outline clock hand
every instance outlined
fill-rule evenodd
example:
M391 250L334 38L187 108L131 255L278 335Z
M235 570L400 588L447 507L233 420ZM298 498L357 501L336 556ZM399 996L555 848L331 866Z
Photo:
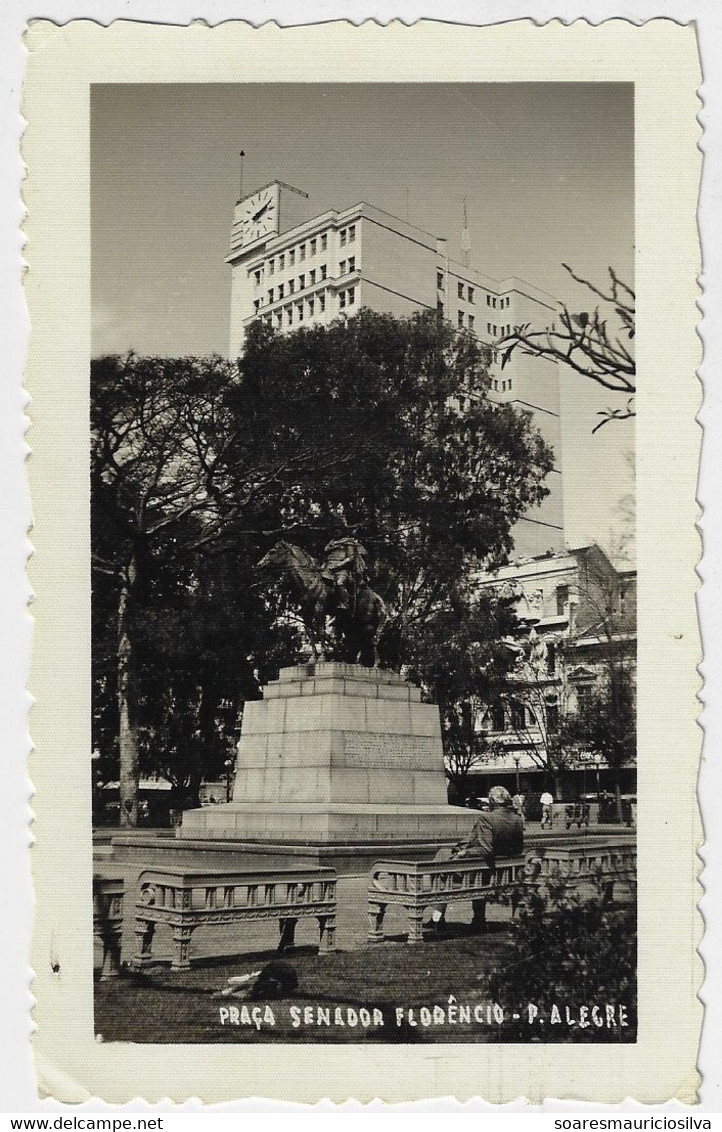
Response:
M252 216L253 222L256 222L263 214L268 208L271 202L267 202Z

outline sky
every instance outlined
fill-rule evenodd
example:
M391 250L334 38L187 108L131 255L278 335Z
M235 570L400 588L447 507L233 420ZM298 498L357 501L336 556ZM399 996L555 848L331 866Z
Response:
M234 204L239 194L239 150L244 149L243 195L277 178L309 193L312 215L365 200L449 241L449 255L459 260L464 197L471 243L470 264L494 278L520 277L551 293L575 310L591 309L591 297L564 272L565 262L583 276L602 284L610 264L631 283L634 251L634 172L633 89L630 84L279 84L95 85L91 96L91 218L93 354L134 350L143 354L227 354L229 333L230 269L225 263ZM567 542L595 540L608 547L621 523L620 500L632 490L633 422L608 424L592 437L597 412L615 401L603 390L569 373L562 375L562 440Z

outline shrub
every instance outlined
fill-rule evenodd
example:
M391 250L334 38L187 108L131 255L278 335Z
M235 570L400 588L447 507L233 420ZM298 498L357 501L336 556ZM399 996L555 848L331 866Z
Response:
M634 908L613 909L599 896L586 900L565 896L559 888L532 892L521 905L506 963L493 974L489 985L492 998L504 1008L507 1019L499 1036L503 1040L574 1042L628 1042L636 1040L636 914ZM538 1008L540 1017L549 1020L555 1004L563 1016L568 1006L573 1017L579 1017L579 1007L597 1005L604 1012L607 1004L614 1006L617 1023L612 1026L546 1025L532 1033L525 1010L516 1021L510 1016L529 1002ZM626 1008L628 1026L622 1026L618 1020L618 1006Z

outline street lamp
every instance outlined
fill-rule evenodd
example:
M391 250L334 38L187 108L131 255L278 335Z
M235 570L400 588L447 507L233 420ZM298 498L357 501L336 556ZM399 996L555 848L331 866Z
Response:
M595 751L594 756L594 760L596 776L596 786L597 802L599 802L600 794L600 775L601 757L599 753Z
M520 782L519 775L520 755L516 753L513 757L515 766L516 793L516 795L520 794Z

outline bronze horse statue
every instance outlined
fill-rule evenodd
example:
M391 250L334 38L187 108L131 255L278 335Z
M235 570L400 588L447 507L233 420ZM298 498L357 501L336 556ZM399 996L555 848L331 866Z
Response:
M382 598L364 582L357 583L348 609L338 609L338 595L333 585L323 577L323 568L313 556L296 545L280 539L257 565L258 570L275 571L286 576L293 596L298 606L315 660L323 659L323 641L327 618L331 617L341 642L344 661L351 663L357 662L369 666L378 665L378 639L388 618L388 610Z

